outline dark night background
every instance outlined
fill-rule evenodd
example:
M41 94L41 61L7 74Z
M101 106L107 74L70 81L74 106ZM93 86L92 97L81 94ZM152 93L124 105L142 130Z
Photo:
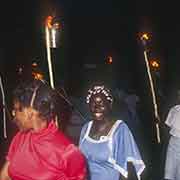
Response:
M63 30L61 46L55 51L54 65L56 86L64 86L69 95L83 95L88 86L94 81L100 80L104 81L113 88L134 89L142 101L143 107L144 127L148 127L153 124L151 118L152 109L149 88L143 54L143 48L138 36L140 32L146 32L150 33L150 38L149 47L151 52L148 58L157 58L160 62L160 70L157 71L160 73L160 79L154 72L154 77L157 82L155 88L161 90L162 95L158 94L159 96L160 111L162 115L162 122L168 108L173 102L173 98L177 89L180 88L179 81L179 64L180 53L179 48L180 30L179 19L180 15L177 1L153 1L107 0L37 0L24 1L20 0L18 1L7 1L1 2L0 9L1 20L0 21L0 72L2 76L8 103L11 99L11 91L16 84L19 78L18 71L19 67L23 67L23 76L25 77L32 70L31 65L33 61L38 62L38 66L43 72L47 74L47 64L44 33L44 26L45 18L49 15L54 15L60 18L63 24ZM93 70L85 68L85 64L96 64L97 68ZM113 57L113 63L109 65L106 61L109 55Z

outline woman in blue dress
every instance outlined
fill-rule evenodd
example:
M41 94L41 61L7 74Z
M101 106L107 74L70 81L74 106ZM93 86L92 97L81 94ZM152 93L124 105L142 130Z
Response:
M145 167L144 163L141 158L138 148L130 131L126 124L121 120L113 121L111 115L112 106L113 102L113 98L111 94L109 89L101 85L99 86L95 86L88 91L88 95L86 100L89 105L89 107L91 114L92 120L85 124L82 129L80 139L79 146L81 150L85 156L87 160L89 171L89 180L120 180L128 178L128 164L130 161L133 165L138 179L140 179L140 176L143 171Z

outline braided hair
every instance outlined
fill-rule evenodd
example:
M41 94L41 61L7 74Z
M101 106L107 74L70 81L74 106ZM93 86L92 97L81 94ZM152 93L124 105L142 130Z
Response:
M13 97L14 101L16 101L20 103L21 107L21 109L27 107L31 107L38 111L43 118L49 120L53 119L55 117L56 113L56 95L54 91L49 87L39 80L30 80L32 81L23 82L18 85L13 92Z

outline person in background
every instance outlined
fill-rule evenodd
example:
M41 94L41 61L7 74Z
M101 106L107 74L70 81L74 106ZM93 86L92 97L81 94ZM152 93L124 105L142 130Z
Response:
M16 134L11 143L7 154L6 161L0 173L0 180L38 180L86 180L86 163L84 157L77 147L72 144L56 126L55 119L57 113L57 109L56 105L57 95L54 90L38 80L33 80L29 82L24 82L18 85L13 94L13 109L12 114L14 118L13 120L17 125L19 129L18 133Z
M169 130L170 137L167 149L165 164L164 177L167 180L180 180L180 105L178 104L177 104L171 108L167 116L165 123L168 127L170 131Z
M89 105L89 107L91 114L91 120L82 127L79 144L80 149L86 157L88 166L89 173L88 178L91 180L114 180L127 179L129 175L129 167L133 167L135 173L137 178L140 179L141 174L144 170L145 166L133 137L129 129L123 120L114 120L111 113L112 112L113 98L109 89L108 89L103 85L96 85L89 89L86 101Z

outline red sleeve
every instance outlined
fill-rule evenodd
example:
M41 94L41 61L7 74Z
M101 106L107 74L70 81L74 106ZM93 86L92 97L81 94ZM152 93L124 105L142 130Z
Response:
M76 145L69 145L67 149L66 158L66 163L67 161L66 166L67 164L66 169L66 171L69 178L69 180L86 180L86 176L87 172L85 159L81 152L80 151L77 147L74 146Z
M17 149L18 144L19 140L19 133L17 133L13 138L10 144L8 152L6 158L7 161L10 161L14 154Z

